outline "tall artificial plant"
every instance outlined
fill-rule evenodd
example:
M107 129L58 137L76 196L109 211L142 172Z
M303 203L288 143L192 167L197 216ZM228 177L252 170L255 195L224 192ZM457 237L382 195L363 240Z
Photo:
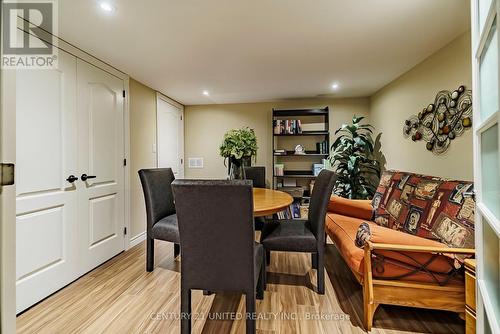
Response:
M380 179L381 169L381 165L375 157L374 153L373 126L366 124L360 124L364 117L358 117L354 116L352 120L352 124L343 124L334 134L339 136L332 145L329 159L333 168L338 176L334 189L334 193L339 196L351 199L368 199L373 197Z

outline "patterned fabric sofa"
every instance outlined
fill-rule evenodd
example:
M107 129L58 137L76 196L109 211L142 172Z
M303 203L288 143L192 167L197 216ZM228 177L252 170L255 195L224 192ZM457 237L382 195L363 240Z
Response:
M440 178L396 171L385 171L373 200L351 200L333 196L330 201L326 220L325 229L356 278L363 287L364 311L365 328L371 330L374 314L379 304L389 304L455 311L463 316L465 309L463 262L465 258L474 256L474 199L471 195L473 188L472 182L448 180Z

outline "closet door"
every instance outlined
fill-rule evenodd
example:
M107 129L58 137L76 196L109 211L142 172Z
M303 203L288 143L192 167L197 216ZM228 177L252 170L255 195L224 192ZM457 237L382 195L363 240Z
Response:
M124 250L124 115L123 80L116 77L83 61L78 60L77 65L78 115L78 127L79 135L78 150L79 174L81 185L78 194L78 207L80 266L82 273L90 270Z
M175 178L184 178L184 169L183 158L184 154L183 129L183 107L166 98L159 94L157 94L157 150L158 168L172 168Z
M59 68L55 70L22 70L17 72L16 89L16 115L17 119L16 144L17 163L16 168L16 260L17 313L23 310L64 286L76 278L77 272L75 265L77 261L76 243L77 215L77 191L78 183L68 177L72 175L77 176L78 170L76 154L77 150L76 79L76 58L60 50L59 55Z

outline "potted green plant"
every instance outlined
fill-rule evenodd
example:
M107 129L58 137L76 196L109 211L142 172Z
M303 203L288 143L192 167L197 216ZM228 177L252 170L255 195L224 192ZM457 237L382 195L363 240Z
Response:
M247 127L229 130L224 136L223 141L219 149L221 155L224 159L224 163L227 163L230 179L244 179L245 175L244 171L245 161L250 161L251 157L255 157L257 153L257 139L254 130Z
M376 159L374 149L375 144L372 137L373 131L373 126L366 124L360 124L364 117L358 117L354 116L352 120L352 124L343 124L335 133L338 137L333 144L331 148L332 152L329 159L333 168L338 176L334 189L334 193L339 196L351 199L368 199L373 197L380 179L381 173L381 163Z

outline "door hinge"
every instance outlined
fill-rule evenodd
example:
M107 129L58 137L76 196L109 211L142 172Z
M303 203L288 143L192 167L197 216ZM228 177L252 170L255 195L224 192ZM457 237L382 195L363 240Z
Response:
M127 235L127 227L124 227L124 235Z
M127 160L125 157L123 160L123 166L127 166Z
M126 92L127 91L123 90L123 95L124 99L126 96Z
M0 186L4 186L13 185L15 180L14 175L15 166L11 163L1 163L0 166Z
M181 114L180 118L181 122L183 120L183 116Z

